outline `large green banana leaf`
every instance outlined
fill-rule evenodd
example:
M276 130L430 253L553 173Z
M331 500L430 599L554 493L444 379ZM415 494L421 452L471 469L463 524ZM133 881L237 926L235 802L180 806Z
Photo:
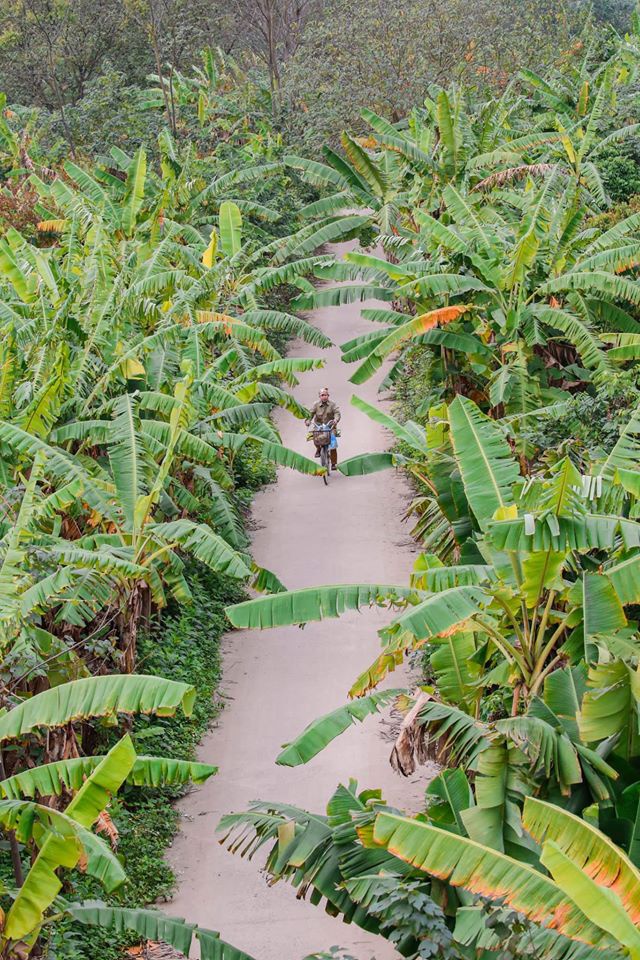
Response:
M175 542L213 570L240 579L248 578L251 571L238 553L230 547L222 537L216 534L204 523L199 524L187 519L181 519L164 523L149 523L145 529L164 542Z
M513 504L512 488L519 476L519 469L501 427L494 421L484 415L472 401L459 395L448 408L452 443L469 504L481 527L485 529L497 510Z
M299 240L295 235L287 241L283 254L287 256L303 257L330 243L340 242L353 236L363 227L367 225L370 218L366 215L354 215L333 219L310 232L307 227Z
M379 584L343 584L341 585L305 588L250 600L227 608L226 613L232 624L239 628L268 628L303 623L342 616L347 610L358 610L362 607L381 602L388 603L396 599L402 600L417 593L407 586Z
M490 602L491 597L478 586L468 585L453 587L430 596L413 606L392 621L389 627L382 631L384 636L408 631L417 641L424 641L451 631L458 626L462 630L463 624L482 613L482 608Z
M315 186L320 186L324 187L330 185L342 189L348 186L348 181L336 170L332 167L317 161L293 155L287 155L283 157L283 162L288 166L300 171L301 175L306 181Z
M154 676L141 674L99 676L77 679L42 692L20 704L0 717L0 742L21 737L40 728L63 726L71 722L97 717L114 718L119 713L137 713L172 716L180 706L187 716L191 714L195 697L195 689L191 685Z
M341 144L349 160L356 171L366 182L374 194L380 197L384 196L386 189L384 177L372 158L362 146L344 131L341 136Z
M0 805L0 821L5 829L14 831L18 840L27 843L37 837L42 847L8 913L3 926L3 934L8 938L19 939L37 932L44 914L59 893L62 883L56 872L61 867L73 869L82 858L87 873L101 882L111 892L127 878L118 859L106 843L67 814L29 801L1 800Z
M323 468L319 466L318 461L308 458L285 446L272 440L261 437L254 432L245 434L224 434L222 439L224 446L235 444L232 449L238 449L247 442L252 442L258 445L263 456L272 462L295 470L306 475L318 476L323 472Z
M418 556L414 564L414 571L411 576L411 584L431 592L440 592L457 586L474 585L482 585L492 582L497 578L494 566L479 563L467 564L455 564L448 566L443 565L439 558L433 554L423 553Z
M166 916L156 910L137 908L126 908L108 905L97 901L86 901L75 903L63 903L64 910L75 920L87 926L95 926L118 933L133 931L139 934L144 940L167 943L186 957L190 955L191 944L194 938L199 941L201 960L253 960L250 956L220 939L218 934L182 920Z
M376 453L357 455L341 462L338 465L338 469L344 476L363 476L378 472L395 466L395 456L391 453L381 452Z
M144 200L146 173L147 169L146 154L144 148L140 147L137 151L127 174L126 189L126 194L122 211L122 226L127 236L131 236L136 226L138 215L142 207Z
M608 356L611 360L618 361L623 361L636 360L640 359L640 336L636 333L617 333L603 335L603 339L613 344L611 348L608 352Z
M391 431L397 440L405 443L420 454L426 456L429 451L424 428L413 422L409 421L403 424L378 406L369 403L354 394L351 399L351 403L355 408L364 413L372 420Z
M446 634L441 638L437 638L433 643L430 662L437 680L437 688L441 697L448 703L465 705L479 696L477 682L481 673L481 666L476 662L477 646L473 632L459 632L454 635Z
M44 914L55 898L62 884L55 871L59 866L74 867L85 850L88 872L99 879L109 891L124 881L125 875L118 861L110 852L108 847L91 834L79 838L82 846L69 845L66 838L49 831L7 915L3 932L8 939L20 940L39 928ZM93 825L127 777L135 762L135 751L129 737L124 737L110 751L85 781L66 809L65 818L87 830ZM0 801L0 807L4 804L14 804L20 801Z
M622 604L636 603L640 602L640 558L637 554L627 559L605 569L604 574L613 586L616 594Z
M368 284L351 284L338 287L320 289L311 295L303 295L297 298L294 302L295 309L308 310L326 307L335 307L347 304L369 300L380 300L388 302L394 300L394 290L383 286Z
M234 382L234 388L236 383L257 380L273 376L288 377L294 386L297 382L292 375L297 372L306 372L310 370L322 368L326 362L321 358L303 358L291 357L259 364L251 368Z
M619 660L609 662L595 665L589 669L588 688L583 697L577 719L581 737L585 743L598 743L610 737L617 737L615 751L625 757L636 756L640 747L640 668L634 668Z
M621 603L615 591L614 586L608 578L594 573L584 573L582 596L584 641L587 661L593 659L589 646L599 635L607 636L626 626L627 622Z
M294 741L285 745L276 762L281 765L294 766L306 763L324 749L328 744L345 731L355 722L361 722L368 716L376 712L405 691L399 689L391 689L372 694L342 706L313 721Z
M539 518L533 518L533 533L528 532L526 517L510 520L494 521L486 528L491 544L499 550L516 551L542 551L553 550L557 552L570 549L584 551L595 549L610 550L617 546L618 537L622 540L624 546L629 549L640 546L640 523L618 516L587 514L582 516L565 517Z
M257 308L243 312L245 322L256 325L261 328L294 336L308 343L321 348L328 348L332 346L332 340L312 324L294 315L275 310ZM294 358L286 358L280 362L285 364L294 362ZM318 365L323 365L324 361L320 359L313 361ZM300 362L308 364L310 360L304 360Z
M220 241L222 250L227 257L233 257L240 251L242 243L242 216L237 204L232 201L224 201L220 204L219 213L219 219Z
M86 778L104 760L103 756L91 756L66 759L24 770L0 782L0 796L10 799L31 798L38 796L60 796L64 791L78 791ZM137 756L126 782L134 785L155 787L171 785L181 785L188 782L203 783L217 772L217 768L206 764L163 757Z

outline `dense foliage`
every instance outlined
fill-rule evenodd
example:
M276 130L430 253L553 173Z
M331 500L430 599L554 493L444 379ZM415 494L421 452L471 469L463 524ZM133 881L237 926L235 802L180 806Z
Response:
M0 635L3 647L0 728L0 816L12 864L3 874L0 955L7 960L78 949L74 923L101 928L90 949L118 948L130 935L166 942L187 955L195 936L203 959L245 957L218 937L143 906L170 883L162 873L147 887L135 863L130 881L113 847L146 802L212 775L189 751L210 714L216 652L196 727L172 726L166 718L192 709L203 643L221 634L221 601L234 625L245 628L309 622L374 603L391 610L379 657L353 681L348 704L318 719L282 750L278 763L307 764L341 732L395 701L405 716L391 761L406 776L428 758L441 764L417 819L389 807L378 790L339 785L322 815L270 801L224 818L222 829L248 855L268 843L268 870L326 901L330 911L388 938L405 957L640 958L640 634L640 382L640 239L637 87L640 74L640 13L626 35L577 29L576 6L477 4L478 39L469 35L467 6L434 4L430 25L442 42L439 58L415 41L422 8L403 3L400 19L368 3L362 22L381 43L363 44L351 99L344 97L345 61L354 55L353 14L337 3L262 3L249 31L252 58L205 51L197 68L188 62L193 30L202 41L202 7L174 2L107 3L95 37L83 30L93 4L4 3L7 87L24 105L2 103L0 122ZM322 349L329 340L295 311L366 300L371 331L341 346L356 386L381 374L380 389L396 388L402 409L396 418L354 396L354 404L393 433L397 447L342 462L345 478L400 466L417 485L412 513L421 550L410 584L354 584L290 591L250 556L242 515L252 490L278 465L316 476L322 468L282 444L270 414L279 406L301 420L308 413L288 389L322 360L285 357L291 335ZM391 671L418 650L425 659L420 691L376 689ZM195 643L204 568L218 590L216 611ZM593 15L620 24L628 16L623 4L599 5ZM339 261L325 247L346 238L359 244ZM85 891L120 891L126 904L87 899ZM131 861L159 855L128 837ZM321 160L303 153L329 134ZM237 603L246 584L268 595ZM240 2L232 13L246 25L253 9ZM351 133L336 133L366 103ZM131 44L113 43L127 23ZM317 290L313 278L340 282ZM156 737L151 755L137 748Z
M330 239L339 226L367 239L372 252L354 251L315 273L342 284L301 293L299 307L377 300L381 305L362 309L373 330L341 346L356 386L381 373L380 389L401 385L406 418L397 419L354 396L352 403L395 434L396 450L353 457L339 467L347 477L401 466L417 483L415 534L424 546L410 583L330 585L248 600L228 610L234 626L263 628L319 620L373 604L391 609L390 623L379 631L382 652L353 682L350 702L311 723L276 760L290 767L309 762L341 732L395 701L405 716L390 760L407 777L428 759L438 761L442 772L427 785L425 810L413 819L388 806L378 790L339 786L323 815L269 802L226 817L220 827L248 856L267 843L269 873L312 888L329 910L391 939L403 956L590 958L640 956L639 741L640 435L638 388L640 218L634 209L603 215L611 203L604 174L621 145L637 143L638 123L618 111L636 85L639 51L636 31L598 58L584 49L546 77L523 69L519 85L496 98L479 98L465 85L437 89L401 123L365 110L368 137L341 136L342 154L326 149L324 163L291 156L284 161L326 194L303 211ZM420 691L376 689L415 650L424 654L425 680ZM583 417L578 443L567 431ZM410 396L406 377L421 390Z
M117 906L61 898L61 870L82 869L108 894L126 883L126 874L114 851L119 831L106 807L125 784L156 789L206 780L216 770L192 762L192 755L170 736L156 737L154 756L139 755L127 715L172 716L179 704L192 713L194 671L207 698L206 672L184 668L196 652L186 619L170 651L171 624L161 620L163 665L172 680L135 672L148 629L163 608L193 604L188 562L210 569L228 603L247 582L258 589L281 590L277 577L251 563L242 515L252 488L269 477L275 463L316 475L318 465L284 446L269 416L275 406L303 418L307 412L288 392L298 373L322 364L318 359L285 359L278 349L292 334L324 347L327 338L286 310L286 287L327 257L309 257L289 263L287 230L279 213L261 203L264 178L286 183L271 157L271 142L256 139L251 121L235 120L234 142L211 154L178 144L165 127L152 150L141 146L130 155L118 147L91 163L46 165L19 117L9 111L2 121L5 229L0 244L0 482L2 494L0 573L0 635L2 639L2 823L10 838L13 878L5 877L0 953L7 959L39 952L45 942L60 950L56 922L97 925L114 935L128 929L147 939L164 939L186 954L195 929L141 908L159 889L130 894ZM205 55L203 70L184 82L184 112L191 112L204 141L215 142L218 118L210 123L208 93L218 77L211 54ZM203 957L243 957L209 931L197 931ZM200 642L219 637L223 624L212 613ZM191 738L201 733L212 708L206 702ZM114 741L108 730L116 726L123 735ZM89 955L100 941L88 940Z

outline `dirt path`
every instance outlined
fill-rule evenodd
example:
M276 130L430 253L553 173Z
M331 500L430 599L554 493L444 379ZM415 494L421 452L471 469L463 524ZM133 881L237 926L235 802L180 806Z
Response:
M395 775L388 764L389 745L380 738L384 728L376 718L346 732L306 766L290 769L274 765L280 746L298 734L312 719L346 702L349 684L380 651L376 629L385 619L375 610L305 627L234 633L225 638L223 693L230 698L218 725L201 744L200 760L220 766L219 775L191 793L181 804L182 828L169 854L180 884L169 912L218 930L223 938L260 960L300 960L311 953L340 943L360 960L389 960L398 956L387 942L328 916L322 909L296 899L292 888L284 884L268 887L256 861L246 862L219 846L213 833L222 813L245 809L253 799L286 801L320 812L337 784L355 776L361 787L382 787L386 798L406 808L422 789ZM334 474L328 489L317 479L281 469L277 483L263 490L255 500L253 552L257 562L275 571L288 588L343 582L407 582L415 550L399 517L408 494L400 477L388 472L358 479ZM309 406L325 383L342 408L341 458L389 447L389 438L382 429L349 405L353 389L347 381L352 369L341 361L338 347L323 352L304 344L295 344L291 356L326 356L325 368L305 375L296 393ZM371 327L360 317L360 304L315 311L314 321L337 345ZM284 443L311 456L302 424L286 413L279 422ZM376 399L376 384L358 388L358 394L373 403ZM337 245L334 249L340 255L349 245ZM403 679L395 674L392 685L400 685Z

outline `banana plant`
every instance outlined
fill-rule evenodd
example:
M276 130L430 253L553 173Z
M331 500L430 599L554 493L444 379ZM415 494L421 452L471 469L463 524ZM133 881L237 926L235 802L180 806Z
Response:
M324 244L347 239L359 235L371 241L377 234L390 238L396 233L410 205L408 192L409 180L405 174L404 163L389 149L380 150L375 139L354 138L344 131L340 140L344 156L328 147L324 148L324 163L288 154L284 158L284 163L299 174L304 181L315 187L327 188L332 192L300 209L300 216L313 222L295 233L284 249L289 253L299 256L316 249Z
M291 883L300 892L311 889L313 903L326 902L326 911L371 932L389 936L393 933L353 895L351 885L369 881L375 876L416 877L420 874L382 849L365 849L358 840L355 824L372 825L372 811L386 806L379 791L359 791L357 783L352 780L346 785L339 785L327 803L326 814L315 814L290 804L259 802L253 803L248 811L223 816L217 829L221 835L220 842L227 845L230 850L250 859L265 846L269 847L265 869L274 881L282 879ZM407 938L397 946L403 956L413 955L417 945L413 939Z
M372 840L367 838L364 844L380 845L391 854L455 887L505 903L540 927L559 933L568 939L595 947L610 957L640 957L640 917L638 913L640 873L619 848L587 822L550 804L528 797L524 804L523 824L531 839L540 845L540 868L523 863L505 854L428 821L417 821L383 811L376 818Z
M533 107L537 114L537 125L558 133L525 146L525 150L514 149L520 161L528 154L530 162L559 163L578 189L597 207L607 206L608 199L598 171L598 158L601 151L634 138L637 134L638 124L630 123L613 130L607 129L606 116L615 109L617 95L632 79L637 71L637 65L621 45L608 60L592 69L590 61L591 50L587 49L582 60L563 72L558 71L544 78L529 69L520 70L520 78L530 90ZM498 158L479 156L474 159L475 167L492 166ZM490 175L487 182L491 183L493 178L510 179L514 169L507 168L501 172ZM506 144L505 154L511 146Z
M638 218L634 214L596 238L584 224L586 209L575 205L555 174L545 184L491 203L477 193L465 195L449 184L442 191L444 209L436 217L417 208L413 245L398 264L361 252L350 252L332 267L322 266L317 274L347 282L298 297L300 307L330 306L370 299L382 300L381 306L362 310L377 328L343 344L343 359L349 363L360 362L350 380L357 384L368 381L392 355L395 362L383 379L381 389L394 383L402 373L411 349L418 344L433 356L432 377L434 388L449 397L463 391L503 414L522 414L569 397L569 390L600 383L614 370L614 363L628 359L638 336L633 311L638 298L630 272L638 259ZM609 341L616 347L610 357Z
M47 646L59 647L64 625L102 630L115 614L125 670L134 665L138 621L170 596L189 600L181 553L190 554L219 572L279 590L277 578L252 564L233 497L235 460L250 447L268 461L316 475L318 465L283 445L269 415L279 405L301 419L308 413L285 388L298 382L295 376L322 364L316 359L285 359L271 346L271 332L299 336L320 347L330 341L310 324L263 302L262 294L318 263L270 265L244 236L241 209L231 201L221 202L216 228L206 237L186 225L168 224L165 237L153 233L153 178L141 153L130 161L123 181L113 175L105 185L80 168L68 171L71 179L47 184L42 197L57 204L50 216L63 216L59 243L41 249L11 230L5 237L0 267L7 296L3 309L1 462L3 483L14 488L8 501L21 502L25 475L33 478L35 513L18 533L30 532L30 544L23 544L21 577L12 581L13 562L6 567L6 642L39 660ZM84 668L74 655L58 659L70 672ZM8 532L17 512L9 508L5 519Z
M250 568L242 557L207 525L183 518L165 521L154 514L163 495L182 433L181 423L187 399L188 382L182 381L176 386L175 402L164 428L159 463L148 452L137 411L128 394L115 403L115 419L109 422L110 433L106 439L97 432L100 424L93 420L93 442L106 442L111 475L94 478L89 474L88 480L100 488L107 507L104 514L105 532L99 530L100 515L97 511L92 530L70 541L56 535L57 509L68 509L83 492L83 469L79 466L76 485L58 492L51 503L34 505L35 484L45 453L27 433L6 427L5 442L16 445L22 439L24 452L33 454L37 461L10 538L3 566L7 616L20 618L26 610L27 597L37 589L31 603L53 607L66 599L59 618L81 624L93 619L105 600L104 589L83 605L83 594L91 593L91 581L86 583L82 574L97 569L103 582L119 585L115 597L108 591L107 598L120 608L121 634L124 668L130 673L135 661L135 643L144 586L158 606L165 604L164 585L170 584L174 594L187 597L177 551L182 548L212 568L240 579L250 576ZM36 562L25 565L31 572L17 591L14 575L17 563L26 559L25 538L30 526L35 527L31 539L31 551L40 550ZM41 580L44 568L49 578L47 587ZM38 530L38 520L45 525L45 532Z
M208 224L224 203L233 202L252 220L252 232L265 240L270 235L264 230L281 219L278 212L255 199L256 187L282 173L282 165L274 160L229 170L198 158L192 146L180 147L168 130L163 130L158 138L157 148L161 159L159 171L149 163L146 150L141 146L133 156L113 146L109 156L101 157L91 170L70 161L64 163L65 182L54 179L51 183L33 173L31 180L41 199L39 207L42 217L39 228L45 234L59 234L76 212L92 210L101 214L107 223L111 234L121 238L159 239L170 226L180 225L193 237Z
M273 882L283 879L299 890L312 889L312 903L324 902L327 912L389 939L401 955L411 958L419 956L419 940L413 935L400 935L386 896L391 889L397 892L402 903L403 892L411 888L419 897L418 903L433 924L434 915L439 916L443 930L450 930L447 942L452 952L446 956L464 956L471 945L478 960L490 960L501 947L500 938L488 924L487 908L457 882L446 881L443 871L425 871L420 862L413 863L401 848L400 856L373 838L383 823L400 821L416 827L427 823L432 831L451 839L451 848L462 838L476 851L487 849L497 860L514 863L514 871L535 875L536 869L468 840L460 815L473 801L473 793L462 771L445 771L427 787L428 813L411 822L386 803L378 790L359 790L354 780L337 788L327 804L326 814L321 815L283 803L255 802L247 811L223 816L218 829L230 850L251 858L267 844L266 871ZM623 958L603 932L590 927L598 947L572 941L563 930L548 929L533 922L513 937L510 946L561 960L599 960L602 942L611 948L610 956ZM539 872L540 882L543 886L545 875Z
M403 608L380 633L383 651L352 685L351 695L361 695L377 685L411 650L447 646L451 660L445 662L454 671L470 661L480 665L484 680L474 680L478 699L484 684L508 683L512 691L512 713L517 716L522 696L527 701L541 690L546 679L565 659L595 663L614 657L633 660L638 638L624 608L638 601L637 578L640 528L634 520L601 512L594 498L599 485L583 478L567 458L544 475L524 482L502 427L484 415L471 400L458 396L448 409L448 428L455 462L478 533L473 542L481 560L445 567L436 557L424 557L413 581L408 587L358 584L305 589L245 602L228 610L233 625L240 627L265 627L316 620L374 602Z
M138 713L171 716L180 708L190 715L195 695L193 686L146 675L126 676L111 675L76 680L38 694L6 711L0 721L0 749L10 748L13 768L0 783L0 821L13 840L34 856L26 871L18 848L14 864L18 886L15 891L4 887L2 892L12 895L12 903L4 916L0 940L0 955L7 960L36 953L38 939L64 917L114 930L131 929L150 939L157 935L188 955L193 935L201 941L202 956L243 960L247 956L219 940L217 934L149 910L136 910L89 902L73 903L61 898L62 879L59 872L79 869L96 879L110 893L123 883L127 876L114 851L100 834L109 824L108 805L124 783L154 786L204 782L217 771L210 765L157 757L138 756L130 736L124 736L103 756L82 756L78 751L81 741L74 736L68 742L64 759L21 768L18 758L28 739L66 729L68 737L74 723L90 719L115 724L119 716ZM108 832L117 835L112 824Z
M438 195L448 183L464 189L472 176L467 168L475 155L496 147L505 139L505 125L514 107L509 92L496 100L474 101L460 86L449 91L433 87L421 108L413 109L407 121L395 124L368 109L362 110L362 118L372 131L367 137L354 138L345 132L341 137L342 155L326 147L324 151L324 163L295 156L285 156L283 160L309 184L329 190L328 194L310 203L300 211L302 217L314 220L318 246L328 240L346 238L351 231L361 230L366 237L377 234L390 260L397 261L399 251L414 239L416 209L431 209L439 203ZM365 220L358 224L354 210Z

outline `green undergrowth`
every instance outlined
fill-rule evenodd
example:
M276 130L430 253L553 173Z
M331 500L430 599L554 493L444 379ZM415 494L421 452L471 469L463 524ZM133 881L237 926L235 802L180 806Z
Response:
M166 612L140 640L138 670L193 684L198 692L192 717L187 718L180 714L172 718L136 718L132 731L139 753L194 760L199 742L222 707L217 694L221 674L220 637L229 626L224 613L225 605L243 599L242 587L235 581L212 573L199 565L189 568L188 579L193 595L193 603ZM110 812L119 834L118 853L123 858L128 880L113 896L111 901L132 907L148 905L169 898L175 877L164 856L177 831L178 815L173 803L183 792L182 788L142 788L125 787ZM136 936L116 936L111 932L67 922L56 927L55 939L47 945L50 960L119 960L125 948L137 942ZM86 877L72 883L74 898L104 898L102 891Z

